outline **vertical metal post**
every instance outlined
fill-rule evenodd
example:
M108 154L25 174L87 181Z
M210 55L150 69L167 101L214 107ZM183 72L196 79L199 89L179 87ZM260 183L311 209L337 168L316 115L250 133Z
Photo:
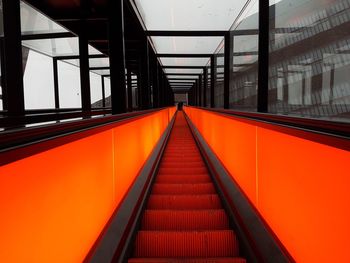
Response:
M8 115L13 116L24 115L25 108L24 97L23 72L22 63L21 29L20 14L20 0L3 0L3 25L4 35L3 42L4 54L5 56L1 58L4 62L5 70L4 68L5 74L1 76L4 77L6 85L5 84L6 91L4 91L5 98L4 99Z
M88 43L88 41L86 36L86 32L83 32L87 29L84 27L80 36L79 37L79 47L80 69L80 74L81 90L81 94L82 110L85 111L91 111L91 95L90 86L89 65ZM82 24L86 24L84 23L82 22Z
M143 47L141 59L141 69L140 67L141 73L141 98L140 102L141 106L141 109L149 109L151 104L150 97L150 86L149 57L149 45L148 41L147 36L144 36L143 39L143 44L142 42Z
M230 83L231 75L233 64L232 35L231 31L229 31L225 34L224 43L224 93L224 108L227 109L229 108L230 86Z
M131 71L128 67L127 72L127 89L128 105L128 110L131 111L133 110L133 106L132 89L132 80Z
M202 85L202 74L199 74L198 83L198 105L199 107L203 106L202 101L202 94L203 90Z
M53 57L53 69L54 87L54 94L55 104L55 108L58 109L60 108L59 101L59 89L58 72L58 62L57 58Z
M153 70L153 106L154 108L158 108L159 106L159 84L158 67L158 62L156 57L154 57Z
M203 107L207 107L207 97L208 81L208 71L207 67L204 67L203 70L204 82L203 99Z
M259 39L258 62L258 88L257 107L258 112L268 112L268 90L269 56L269 1L263 0L259 0Z
M161 67L159 65L158 69L159 79L159 84L158 88L159 92L159 107L163 107L164 101L163 91L164 87L164 75Z
M210 59L211 59L211 77L210 94L210 106L211 108L215 108L215 97L214 99L215 94L214 89L215 89L216 79L216 56L214 55L212 55Z
M123 0L109 0L109 15L108 19L109 25L108 35L109 39L110 76L111 86L111 92L112 114L122 113L126 112L126 100L125 65L125 52L124 29L124 17Z
M104 77L105 76L101 75L101 79L102 91L102 107L104 108L106 107L106 103L104 102L106 102L105 89L105 84Z

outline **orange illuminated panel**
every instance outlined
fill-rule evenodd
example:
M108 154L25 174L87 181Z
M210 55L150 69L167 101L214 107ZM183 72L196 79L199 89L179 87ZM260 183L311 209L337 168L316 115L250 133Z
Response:
M174 114L173 108L168 108L155 113L150 113L144 117L118 123L110 129L51 149L0 167L0 252L1 262L61 262L82 262L129 188L169 122L169 118Z
M350 262L350 254L346 252L348 248L350 232L350 212L348 208L350 201L350 174L349 169L350 155L348 151L307 139L303 136L297 135L297 131L287 128L278 128L274 126L252 121L247 121L237 118L194 108L186 107L185 111L232 176L255 206L269 226L296 261L309 263L320 262ZM343 144L349 145L349 141L343 139ZM326 136L314 135L319 137Z

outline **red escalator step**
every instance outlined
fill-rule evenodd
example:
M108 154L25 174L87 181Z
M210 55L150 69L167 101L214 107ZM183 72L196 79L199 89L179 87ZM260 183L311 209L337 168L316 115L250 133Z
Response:
M178 232L172 231L168 232L156 231L139 231L137 235L135 244L134 257L233 257L238 256L238 244L234 232L230 230L222 230L224 231Z
M148 202L147 209L165 209L169 210L174 209L182 210L187 209L221 209L222 207L220 200L217 194L212 195L151 195Z
M176 168L160 168L158 172L160 174L172 174L176 175L195 174L204 174L208 173L207 169L204 165L204 167L181 167L181 164L178 164L180 165Z
M143 217L141 225L141 230L156 230L158 231L165 230L169 231L174 230L180 231L189 230L225 230L229 229L229 223L228 218L224 210L220 209L216 210L188 210L184 211L168 210L146 210Z
M184 162L196 162L203 161L201 156L190 157L186 157L186 158L182 156L163 156L162 161L163 162L177 163L178 164Z
M246 260L241 258L229 258L225 257L227 258L180 258L182 259L176 258L133 258L128 260L129 263L246 263Z
M203 161L199 161L197 162L183 162L181 163L181 167L185 168L186 167L206 167L204 162ZM160 168L177 168L179 167L179 163L175 162L163 162L160 164Z
M157 183L153 185L152 194L169 194L173 195L178 194L215 194L216 192L214 185L211 183L188 184L159 184Z
M211 178L207 175L175 175L177 176L171 175L161 175L156 178L156 183L163 183L172 184L170 183L180 184L191 183L189 184L200 183L209 183L211 182Z

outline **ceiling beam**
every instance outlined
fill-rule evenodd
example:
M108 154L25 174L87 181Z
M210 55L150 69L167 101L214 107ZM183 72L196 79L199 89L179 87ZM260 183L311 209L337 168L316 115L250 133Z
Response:
M212 56L214 54L207 54L209 53L203 54L204 53L198 54L189 54L181 53L177 54L171 53L160 53L156 54L157 57L174 58L204 58L208 57L208 58Z
M221 36L223 37L227 31L185 31L187 30L169 31L158 30L156 31L147 31L145 32L147 36L160 36L179 37L189 37L193 36L194 37L200 37Z

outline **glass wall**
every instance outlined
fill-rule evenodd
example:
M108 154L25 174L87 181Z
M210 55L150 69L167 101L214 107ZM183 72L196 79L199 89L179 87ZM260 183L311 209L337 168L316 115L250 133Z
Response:
M59 96L59 100L60 108L81 108L81 94L80 75L80 71L79 67L63 61L58 60L58 80Z
M350 84L349 80L350 68L350 33L349 29L350 15L350 2L346 0L329 1L323 0L292 0L274 1L270 0L270 9L274 15L270 21L271 32L270 37L269 98L269 112L335 120L350 121Z
M230 74L230 103L229 107L233 109L247 111L257 111L257 101L258 57L258 30L259 26L258 21L258 0L251 0L232 26L230 30L232 35L232 47L233 57L232 66Z
M32 109L51 109L55 108L54 82L53 71L53 62L51 57L42 54L30 49L23 47L22 50L24 74L23 77L24 87L25 109L29 110Z
M218 108L223 108L224 106L224 44L223 41L219 47L219 50L217 54L215 54L215 72L212 74L215 74L214 95L214 99L215 107Z

